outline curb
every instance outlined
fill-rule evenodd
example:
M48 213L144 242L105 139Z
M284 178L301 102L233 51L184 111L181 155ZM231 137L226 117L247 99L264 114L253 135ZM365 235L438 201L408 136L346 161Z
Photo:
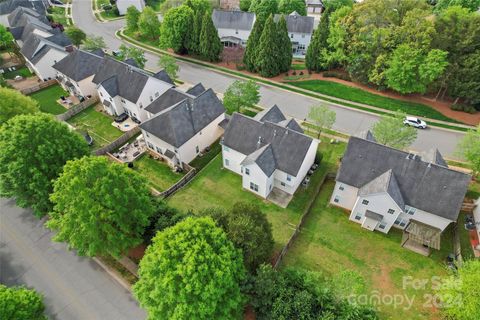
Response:
M99 259L95 257L91 258L109 275L119 284L125 289L131 293L132 293L131 284L121 277L117 272L106 265Z
M333 102L317 97L308 94L309 92L302 93L277 86L278 85L263 82L268 80L254 76L249 76L255 79L259 80L261 85L271 88L273 88L305 97L317 100L340 108L372 115L379 117L383 114L393 114L393 111L389 110L383 110L377 107L369 106L360 106L356 108L340 104L342 102ZM245 76L239 75L231 73L209 66L207 62L196 62L189 58L182 58L181 61L188 64L199 65L208 69L213 72L216 72L228 76L244 80L252 80ZM158 56L162 54L153 50L147 45L138 45L136 39L132 41L130 37L123 34L123 29L119 29L115 33L116 38L136 47ZM450 124L444 121L416 116L418 118L428 121L436 129L457 133L466 133L462 130L457 130L440 126L435 126L436 123L452 126L457 126L457 124ZM458 124L458 128L473 129L473 127L463 124ZM159 49L164 54L168 54L178 59L178 55ZM364 108L376 110L380 113L361 109ZM324 94L312 92L310 94L323 96ZM335 101L337 98L328 96L324 96ZM298 88L291 88L297 90L301 91L304 89ZM283 86L288 86L288 84L280 84ZM357 103L352 101L346 103Z

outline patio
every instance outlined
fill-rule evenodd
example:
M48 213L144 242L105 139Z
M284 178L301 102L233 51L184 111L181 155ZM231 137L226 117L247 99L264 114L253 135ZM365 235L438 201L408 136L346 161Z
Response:
M112 154L114 157L124 163L132 162L141 156L146 150L146 146L144 138L143 140L143 135L139 135L133 142L125 144L124 146L120 147L118 151Z
M282 190L275 187L274 187L270 193L267 198L267 200L281 207L282 208L287 208L288 205L294 196Z
M112 122L112 126L122 131L122 132L126 132L129 131L138 126L137 122L136 124L130 117L124 121L120 123L115 122Z
M77 96L71 95L69 96L64 96L64 99L59 98L59 99L55 101L68 109L75 105L79 104L80 102L80 101Z

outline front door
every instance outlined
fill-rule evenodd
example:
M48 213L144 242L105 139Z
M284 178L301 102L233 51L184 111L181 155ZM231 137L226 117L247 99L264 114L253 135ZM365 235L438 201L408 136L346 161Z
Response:
M366 217L362 224L362 227L371 231L374 231L377 226L379 222L373 219Z

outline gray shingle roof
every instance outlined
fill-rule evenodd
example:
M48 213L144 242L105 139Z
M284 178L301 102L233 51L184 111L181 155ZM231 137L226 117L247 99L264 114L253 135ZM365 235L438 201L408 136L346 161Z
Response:
M154 74L153 77L160 80L173 85L174 83L172 79L170 77L165 70L160 70L160 71Z
M426 152L421 153L420 155L423 160L429 162L434 163L441 166L448 167L448 165L439 151L435 148L436 149L432 149Z
M238 113L234 113L229 122L224 135L223 144L228 147L245 155L250 155L265 145L270 144L272 149L276 164L276 168L293 176L297 176L298 172L313 141L313 139L296 131L281 126L270 122L262 122Z
M78 82L82 80L95 74L100 66L103 60L102 58L92 53L86 51L80 50L75 50L63 59L54 64L53 68L57 70L71 79Z
M44 13L40 13L33 10L29 8L21 7L17 7L16 9L9 14L8 15L7 19L10 27L15 27L19 26L19 22L23 17L24 15L28 15L32 17L34 17L46 24L50 23L49 22Z
M286 118L277 105L275 105L258 113L254 118L254 119L259 121L262 122L268 121L274 123L279 123L285 120L287 120Z
M392 170L390 169L365 185L359 189L359 195L364 196L371 195L384 192L388 193L401 209L404 210L405 203L397 181L394 174Z
M139 127L171 145L177 148L181 146L209 124L215 119L225 112L224 106L212 90L210 89L192 99L188 98L158 114L140 125Z
M309 16L302 16L295 12L289 15L284 15L287 23L287 29L289 33L299 33L310 34L313 32L314 24L314 18ZM274 18L275 22L278 22L281 16L280 14L276 14Z
M282 121L278 123L278 124L282 126L298 132L300 133L304 133L303 129L301 127L297 122L296 120L292 118L292 119Z
M115 97L115 96L119 95L119 91L117 77L115 76L113 76L103 81L101 84L103 87L111 97Z
M5 0L7 1L0 2L0 15L8 14L12 12L19 7L29 8L32 9L37 12L45 14L46 9L41 0L32 1L26 0Z
M156 114L188 98L193 97L175 88L170 88L161 95L145 108L145 110L153 114Z
M226 29L246 30L248 31L252 29L255 19L255 15L254 13L239 11L226 11L213 9L212 18L214 24L217 29L221 28Z
M256 163L265 174L269 177L273 174L276 168L276 162L275 158L271 144L267 144L246 157L242 162L241 165L248 165L254 163Z
M57 33L49 37L45 38L47 40L58 45L63 47L67 47L72 45L70 38L63 33L59 32L61 33Z
M185 92L193 96L197 96L204 92L206 90L202 83L199 83L189 89Z
M421 160L419 156L413 157L407 152L395 149L370 141L356 137L351 137L344 155L342 159L342 163L337 175L337 181L359 188L363 187L383 173L391 169L396 178L399 189L406 205L440 216L453 221L457 220L460 209L471 178L469 175L449 169L449 168Z
M117 94L126 99L134 103L136 103L141 94L149 76L147 73L140 69L131 66L122 62L113 59L105 56L92 81L96 84L100 84L106 88L107 92L111 92ZM115 77L115 82L110 78ZM105 83L102 83L107 80L109 80Z

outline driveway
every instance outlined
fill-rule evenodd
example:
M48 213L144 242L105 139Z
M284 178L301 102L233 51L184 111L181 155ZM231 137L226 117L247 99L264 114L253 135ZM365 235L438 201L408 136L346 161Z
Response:
M146 319L146 314L128 292L116 282L91 259L79 257L72 251L68 251L65 244L52 242L52 233L43 227L42 222L33 216L31 210L18 208L12 199L0 198L0 282L9 286L14 285L24 285L34 288L45 296L46 310L50 320L125 320Z
M73 0L73 13L74 23L88 34L93 34L103 37L109 49L116 49L122 44L121 40L115 37L115 32L125 24L124 20L119 20L101 23L96 20L91 11L91 2L87 0ZM287 114L298 119L306 118L311 106L319 103L319 100L267 85L261 85L261 97L260 106L269 107L276 104ZM450 131L434 128L430 128L419 132L417 139L410 149L417 151L422 151L437 147L443 155L449 158L456 158L455 153L456 146L463 133ZM191 84L202 82L206 88L211 88L217 92L223 93L230 84L238 78L210 70L195 64L178 61L180 67L179 78ZM370 128L379 118L378 116L351 109L341 107L325 102L337 115L333 129L348 134L355 134ZM147 59L146 68L155 71L161 69L157 66L158 56L147 52L145 56Z

